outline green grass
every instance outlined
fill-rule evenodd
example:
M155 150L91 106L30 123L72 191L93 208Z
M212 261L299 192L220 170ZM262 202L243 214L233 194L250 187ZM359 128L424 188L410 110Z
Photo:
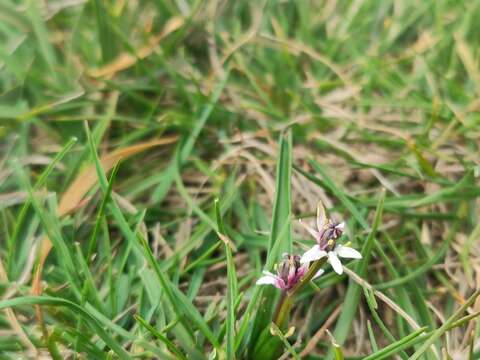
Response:
M479 220L480 58L480 3L473 1L266 1L262 2L138 1L43 2L6 0L0 3L0 350L0 360L45 355L55 358L230 359L279 358L332 359L400 359L480 358L477 289ZM263 269L272 270L284 251L301 253L314 243L295 220L312 220L319 199L333 218L346 220L346 240L363 253L363 259L346 265L350 271L340 277L325 266L326 274L301 291L293 305L288 330L271 325L279 293L276 288L254 286Z

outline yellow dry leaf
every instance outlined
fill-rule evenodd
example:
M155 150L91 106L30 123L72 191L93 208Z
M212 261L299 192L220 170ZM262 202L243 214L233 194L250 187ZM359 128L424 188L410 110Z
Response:
M185 22L183 18L178 17L174 17L167 22L161 33L151 38L148 45L139 49L135 55L128 53L121 53L116 59L100 68L88 71L88 74L93 77L100 78L109 78L116 74L117 72L122 71L132 66L140 59L144 59L152 53L161 41L163 39L171 33L179 29Z

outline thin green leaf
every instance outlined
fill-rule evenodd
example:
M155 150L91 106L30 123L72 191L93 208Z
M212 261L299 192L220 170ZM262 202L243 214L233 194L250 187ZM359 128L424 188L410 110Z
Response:
M271 230L268 248L267 259L276 259L279 252L284 251L291 252L292 248L291 221L291 177L292 155L292 145L291 132L285 134L281 134L277 164L275 199L273 210ZM251 351L255 346L255 339L259 339L260 333L271 323L275 300L277 299L277 290L273 287L269 287L264 290L259 302L260 305L254 321L251 336L252 341L250 347ZM279 237L284 233L280 230L287 225L285 236ZM275 248L276 252L272 252ZM266 269L271 271L271 268Z
M133 316L137 322L155 337L163 343L165 344L169 351L173 353L177 358L178 359L187 359L183 353L179 350L177 348L167 337L163 335L157 330L152 326L145 321L141 316L137 315Z
M21 169L18 163L14 162L13 166L24 188L26 188L29 196L29 199L43 226L44 230L52 242L56 252L57 252L57 258L70 282L70 286L76 297L79 299L80 295L79 281L73 259L70 250L65 241L58 223L57 217L52 215L57 213L55 211L49 212L45 207L41 205L33 191L34 191L23 169ZM52 201L52 206L55 204Z
M218 83L212 92L209 100L204 107L198 118L195 122L195 126L190 130L188 137L185 138L177 148L177 152L173 160L162 175L163 177L161 182L154 191L152 196L153 202L161 202L174 181L175 174L180 171L179 168L184 164L191 152L197 139L201 132L206 122L210 116L225 86L226 86L230 71L228 68L220 79Z
M411 346L415 343L419 341L419 336L426 331L426 327L423 327L396 342L391 344L380 350L362 359L365 360L379 360L389 358L401 350L403 350ZM420 341L425 338L421 336Z
M352 280L350 280L347 291L345 295L345 301L342 307L342 311L337 322L333 335L337 342L341 345L345 343L358 307L362 287ZM379 198L374 220L371 230L362 248L362 259L355 265L355 272L362 277L366 274L366 271L374 244L376 233L381 223L385 195L385 191L382 191ZM334 353L330 352L327 358L332 358Z
M434 331L430 337L422 345L410 358L410 360L415 360L419 359L428 348L441 336L447 331L450 325L452 325L469 306L474 303L474 302L480 294L480 290L476 290L472 295L460 308L455 311L453 315L448 318L441 327Z
M129 360L130 356L115 339L108 334L99 324L96 318L83 308L80 306L68 300L53 297L43 296L27 296L6 300L0 301L0 309L28 305L64 306L71 310L73 313L80 314L91 328L93 332L97 334L119 357L121 359Z
M49 164L41 174L36 182L33 186L33 192L35 193L44 186L49 176L58 164L77 142L77 138L73 136L55 156ZM10 240L12 244L18 244L18 237L24 225L25 219L29 209L30 209L31 203L29 198L23 205L16 219L15 225ZM14 255L15 247L10 247L9 250L9 254L7 258L10 259L9 266L15 265L13 260L15 259L15 253Z
M309 163L313 168L317 172L320 174L323 180L323 183L327 188L335 197L339 199L342 204L347 208L352 215L357 221L366 231L370 228L362 215L353 203L349 199L343 190L331 179L320 165L314 159L309 159Z
M219 235L220 239L224 242L227 261L227 307L226 330L227 334L226 351L226 356L227 360L233 360L235 356L235 300L237 297L237 281L235 269L235 264L233 260L231 247L230 245L230 241L226 235L224 226L220 210L219 201L217 198L215 201L215 210Z

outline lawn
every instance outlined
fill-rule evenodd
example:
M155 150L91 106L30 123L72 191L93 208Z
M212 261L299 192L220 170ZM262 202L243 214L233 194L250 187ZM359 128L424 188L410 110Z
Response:
M197 360L346 359L480 359L480 222L480 26L480 1L424 0L305 1L93 0L1 0L0 11L0 359L192 359Z

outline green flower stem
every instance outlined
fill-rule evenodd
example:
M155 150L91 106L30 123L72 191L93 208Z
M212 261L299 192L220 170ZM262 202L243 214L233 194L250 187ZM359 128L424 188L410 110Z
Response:
M325 257L312 263L308 271L305 275L291 290L286 292L282 292L281 297L277 306L277 310L275 311L274 322L280 329L284 330L286 326L287 321L293 302L296 293L300 291L303 287L309 283L318 271L325 263L328 258Z
M283 289L281 291L280 297L275 310L274 312L273 319L277 319L279 315L280 311L287 296L287 291ZM277 322L275 321L274 321L275 323Z

